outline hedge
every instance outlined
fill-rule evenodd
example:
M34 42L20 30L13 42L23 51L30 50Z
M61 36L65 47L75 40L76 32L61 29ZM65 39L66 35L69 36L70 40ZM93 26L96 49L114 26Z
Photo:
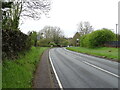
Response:
M20 31L6 30L2 30L2 59L4 60L6 58L14 59L17 58L19 53L22 52L23 52L30 49L32 43L30 38L28 38L30 37Z
M114 41L115 39L115 34L111 31L107 29L100 29L102 30L98 30L86 35L82 36L80 42L80 46L84 47L93 48L97 47L104 46L105 42L110 41Z

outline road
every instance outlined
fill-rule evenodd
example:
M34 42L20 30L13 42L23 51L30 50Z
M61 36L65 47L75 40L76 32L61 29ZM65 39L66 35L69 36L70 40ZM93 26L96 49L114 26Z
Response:
M118 63L116 62L111 61L96 57L79 53L67 50L64 48L54 48L49 51L49 57L52 62L56 72L61 85L64 88L118 88L118 82L119 78L118 73Z

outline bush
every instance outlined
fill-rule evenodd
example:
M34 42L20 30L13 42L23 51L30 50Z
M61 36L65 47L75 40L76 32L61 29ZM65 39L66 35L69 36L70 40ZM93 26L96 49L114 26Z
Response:
M37 44L38 46L45 47L50 47L49 42L50 44L50 40L48 39L42 39L38 41Z
M82 37L81 37L80 41L80 45L83 47L89 47L90 43L89 38L90 40L91 35L90 37L91 34L87 34L85 35Z
M56 44L54 42L50 42L49 44L50 46L54 46L55 48Z
M21 52L25 51L29 49L30 49L31 45L31 41L29 37L30 36L28 36L20 31L6 30L2 30L2 53L3 51L2 56L3 59L7 58L14 59L18 57L18 53Z
M61 39L60 45L64 47L68 46L69 44L68 40L64 39L62 41Z
M82 36L80 43L82 47L86 47L91 48L97 47L104 46L105 42L110 41L114 41L115 39L115 34L111 31L107 29L100 29L102 30L98 30L84 36Z

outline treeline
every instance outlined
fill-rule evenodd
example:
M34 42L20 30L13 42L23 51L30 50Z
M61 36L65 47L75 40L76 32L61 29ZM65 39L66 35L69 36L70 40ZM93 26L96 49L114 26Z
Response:
M40 46L50 46L54 47L67 46L69 43L67 39L68 38L65 38L64 34L60 28L58 27L49 26L45 26L42 30L38 32L37 37L38 41L37 39L37 45Z
M36 47L36 42L34 38L34 34L32 33L29 35L27 35L21 32L19 28L20 21L23 16L25 18L26 17L28 18L39 19L40 17L41 10L44 14L47 14L49 12L50 8L50 2L46 0L47 1L41 0L34 1L26 0L26 2L23 1L25 0L19 0L15 1L17 0L12 1L14 0L10 0L6 2L4 1L2 1L2 10L1 8L2 12L2 60L9 59L14 59L19 58L19 53L23 53L31 48L32 45L35 45Z
M117 41L118 41L118 38L120 36L116 34L109 29L105 28L103 28L99 30L93 30L93 29L89 22L80 22L78 25L78 31L74 36L72 39L72 45L74 46L78 46L90 48L100 47L105 46L106 42Z
M97 47L106 46L104 44L109 41L115 41L116 40L116 36L111 30L107 29L103 29L95 31L94 31L91 33L85 35L81 37L80 42L80 46L84 47L93 48Z
M36 48L36 46L45 47L61 47L68 46L69 44L69 40L66 38L65 37L62 31L59 27L45 26L43 29L38 32L34 31L29 31L27 35L23 33L19 30L2 30L2 35L3 39L2 37L3 42L2 44L2 48L3 54L2 52L3 59L7 57L8 58L14 59L18 58L18 54L21 52L23 53L31 48L31 46L35 46Z

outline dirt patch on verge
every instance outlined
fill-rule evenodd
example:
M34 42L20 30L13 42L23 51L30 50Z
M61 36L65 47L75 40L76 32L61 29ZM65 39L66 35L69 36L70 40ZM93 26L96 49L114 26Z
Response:
M36 70L34 77L33 84L33 88L59 88L59 86L56 79L53 71L50 63L49 56L49 50L46 50L43 54L39 63Z

